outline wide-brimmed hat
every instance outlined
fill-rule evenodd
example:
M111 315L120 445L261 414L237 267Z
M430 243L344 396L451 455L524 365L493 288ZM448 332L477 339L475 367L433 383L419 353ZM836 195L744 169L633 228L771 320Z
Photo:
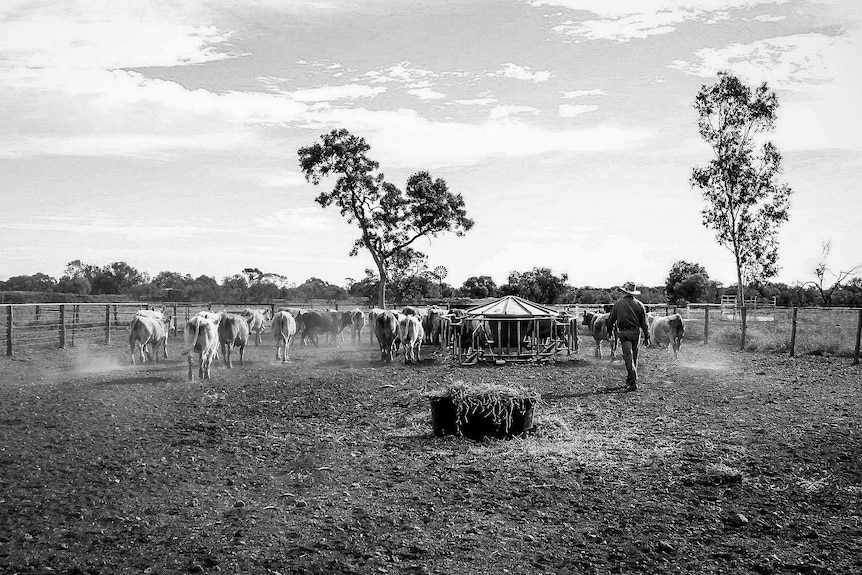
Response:
M635 289L635 284L630 282L618 287L619 289L627 294L635 296L641 294L641 292Z

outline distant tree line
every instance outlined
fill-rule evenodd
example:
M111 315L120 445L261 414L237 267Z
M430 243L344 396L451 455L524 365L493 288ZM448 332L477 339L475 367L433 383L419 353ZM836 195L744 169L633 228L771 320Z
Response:
M163 271L152 277L123 262L116 262L100 267L75 260L67 265L64 275L57 279L42 273L12 277L0 284L0 292L6 292L5 302L28 301L26 297L10 298L8 292L34 292L54 294L61 300L63 294L108 298L113 295L146 301L209 302L262 302L281 300L296 302L327 301L334 304L347 300L374 306L378 300L380 283L378 274L370 268L363 279L345 278L345 286L338 286L312 276L297 286L280 274L263 272L256 268L246 268L240 273L218 279L204 275L196 277L176 272ZM458 287L439 280L429 272L425 256L407 252L394 264L385 287L387 300L395 304L444 302L468 304L473 301L509 295L516 295L535 302L550 304L606 304L614 302L621 294L615 289L572 285L567 274L556 274L548 267L535 267L526 271L511 271L505 284L497 285L490 275L470 276ZM663 286L638 286L643 303L683 306L693 303L719 303L722 295L738 293L735 285L725 286L711 279L706 269L699 264L680 260L672 265ZM824 290L822 285L811 282L792 285L766 282L745 287L745 297L777 298L778 306L819 306L828 305L862 307L862 277L855 277Z

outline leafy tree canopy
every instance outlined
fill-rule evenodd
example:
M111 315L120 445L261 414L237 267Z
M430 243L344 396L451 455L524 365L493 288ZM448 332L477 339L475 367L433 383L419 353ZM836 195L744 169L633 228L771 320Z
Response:
M385 180L383 174L378 172L379 164L368 156L370 147L363 138L354 135L342 128L321 136L321 142L298 149L300 166L308 181L317 186L325 176L337 176L332 190L320 192L316 200L322 207L336 206L348 222L358 225L360 233L349 254L355 256L361 248L367 249L375 263L380 279L378 305L385 307L385 286L392 268L388 261L421 237L434 237L440 233L448 231L460 236L473 227L474 222L468 218L462 196L449 192L446 182L441 179L433 179L427 171L419 171L410 176L403 191Z
M742 287L748 283L774 276L778 268L777 234L780 224L788 219L791 188L776 181L781 168L781 154L771 142L764 142L757 151L755 137L774 128L778 103L776 94L764 83L752 90L729 72L720 72L716 84L702 87L695 100L700 135L713 151L713 157L705 166L693 168L691 185L701 190L706 205L703 211L703 224L714 231L717 242L733 254L737 270L738 288L738 301L742 301Z

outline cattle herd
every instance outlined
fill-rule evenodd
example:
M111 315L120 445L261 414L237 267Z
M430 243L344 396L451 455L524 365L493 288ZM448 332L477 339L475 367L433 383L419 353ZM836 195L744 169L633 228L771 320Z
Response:
M563 311L560 318L537 321L498 321L466 318L463 310L449 310L437 307L423 308L408 306L399 311L375 308L366 313L359 309L349 311L282 308L273 314L271 309L258 310L247 308L240 313L203 311L190 318L183 329L184 347L181 355L188 356L188 380L194 380L193 355L197 353L199 360L198 378L211 379L211 364L221 354L226 367L233 368L232 354L237 348L240 366L244 361L245 347L252 339L257 346L261 341L261 336L270 326L276 345L276 359L288 363L291 345L318 347L320 336L325 336L328 344L338 347L339 338L344 342L344 331L350 327L351 343L361 344L363 330L368 324L370 334L379 344L381 361L389 362L400 353L405 364L420 361L422 343L451 346L462 353L493 345L518 348L531 337L546 340L553 337L565 340L570 337L566 315ZM129 342L133 365L140 356L142 362L167 358L167 335L174 326L175 319L162 309L138 311L130 323ZM647 317L651 344L672 348L676 359L684 334L684 323L680 314L661 316L650 313ZM581 327L596 340L596 357L601 358L601 342L607 340L614 360L617 339L613 330L609 333L607 323L611 314L583 311Z

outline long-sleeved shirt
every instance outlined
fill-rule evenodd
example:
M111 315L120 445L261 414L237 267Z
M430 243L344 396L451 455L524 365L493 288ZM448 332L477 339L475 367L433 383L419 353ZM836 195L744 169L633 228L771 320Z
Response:
M609 333L612 329L615 322L620 330L642 329L646 337L648 330L646 319L646 312L643 303L628 294L615 303L610 313L610 317L607 323Z

